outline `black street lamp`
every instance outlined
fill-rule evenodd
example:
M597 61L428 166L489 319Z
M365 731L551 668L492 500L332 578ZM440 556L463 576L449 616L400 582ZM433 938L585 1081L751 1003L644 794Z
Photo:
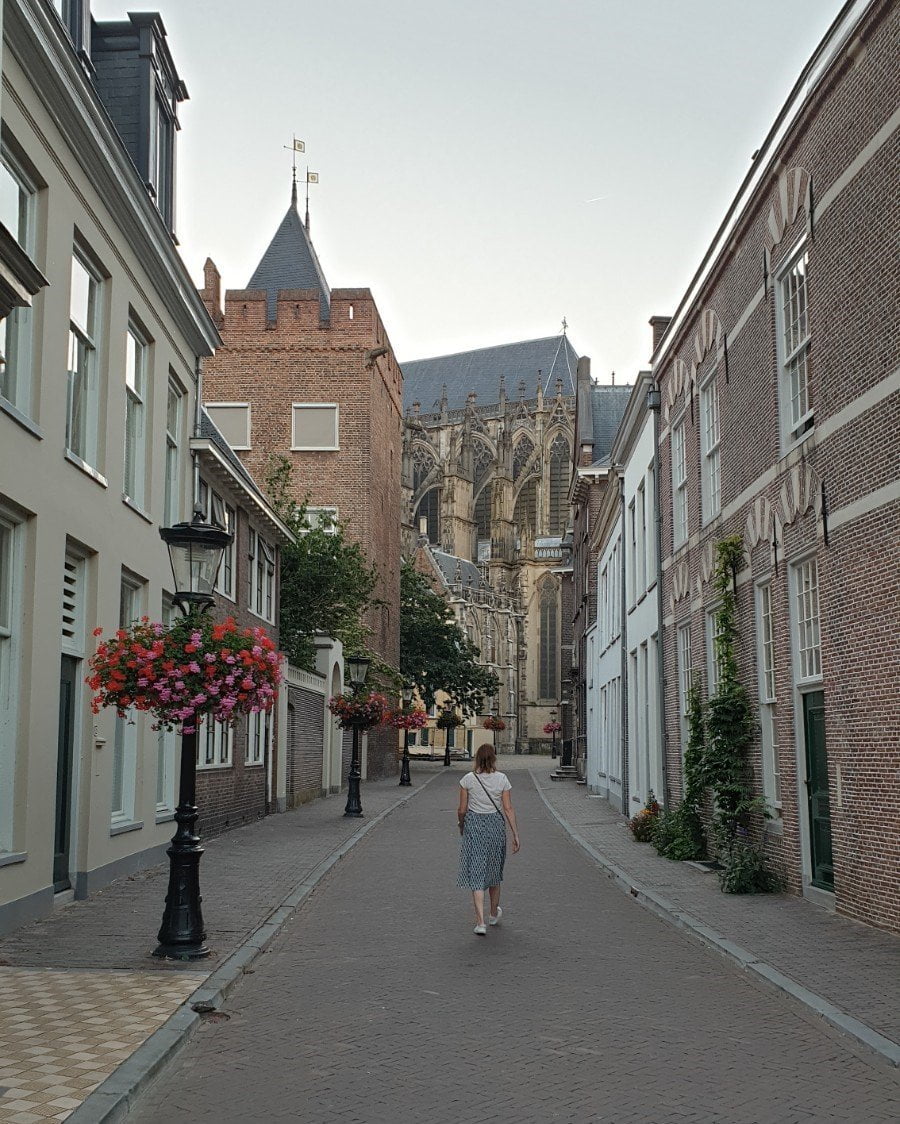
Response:
M360 728L355 723L352 728L352 752L350 770L348 776L348 793L344 817L362 817L363 813L361 802L360 786L361 776L359 742ZM358 694L364 685L370 665L370 658L363 656L347 657L346 664L348 675L354 694Z
M448 719L448 723L445 728L445 748L443 765L448 768L451 764L451 755L450 736L452 727L449 723L449 716L453 713L452 709L449 705L444 708L444 712Z
M404 728L404 745L401 770L399 784L401 786L411 786L409 747L409 728ZM413 691L411 687L404 687L402 691L403 712L408 712L412 703L413 695Z
M554 728L552 732L552 742L551 759L556 759L557 755L556 743L557 735L556 729ZM556 726L557 713L555 710L551 710L550 714L552 726Z
M170 859L169 883L162 923L158 935L159 944L152 954L156 957L189 960L210 956L202 915L199 882L199 864L203 851L195 828L198 812L196 805L196 774L197 736L195 731L182 734L179 786L179 802L174 817L177 827L167 852ZM197 507L192 521L160 529L160 534L168 548L175 586L173 600L187 617L195 614L200 617L214 605L213 589L225 550L234 537L231 533L203 522L202 511Z

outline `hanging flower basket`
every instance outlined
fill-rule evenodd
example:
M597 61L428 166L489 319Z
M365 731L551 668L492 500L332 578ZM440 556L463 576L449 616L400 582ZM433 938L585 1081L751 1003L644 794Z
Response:
M95 693L91 705L96 715L102 707L114 707L121 718L131 709L151 713L156 720L153 728L171 729L181 726L183 734L195 732L199 718L206 714L216 721L232 724L242 715L272 709L281 677L279 658L273 642L263 628L241 629L231 616L220 624L205 617L184 618L168 628L145 617L106 640L100 640L95 654L88 660L91 673L85 681ZM96 628L93 635L102 637L103 628Z
M483 726L486 729L492 731L502 731L506 729L506 723L502 718L495 716L489 716L484 719Z
M421 708L413 708L408 710L402 709L390 712L386 718L386 722L398 729L411 731L424 728L427 723L427 712Z
M448 711L444 710L438 716L436 722L436 726L441 729L446 729L455 728L463 724L463 719L454 711Z
M385 722L390 713L387 697L376 692L371 692L367 695L345 692L330 699L328 705L330 711L337 718L342 729L367 730Z
M550 735L561 732L562 726L559 722L553 721L544 725L543 730L544 733Z

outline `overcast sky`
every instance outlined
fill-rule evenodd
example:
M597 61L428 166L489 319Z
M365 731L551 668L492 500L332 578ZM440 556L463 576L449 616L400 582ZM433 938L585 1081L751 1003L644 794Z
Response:
M290 201L292 135L306 141L308 168L321 176L311 191L312 235L330 287L371 287L399 359L413 359L557 333L565 316L576 350L591 357L594 377L630 382L649 357L650 315L672 313L763 138L797 76L842 5L838 0L365 0L158 0L177 67L191 96L180 112L178 229L183 255L198 284L207 254L218 264L226 287L244 287ZM121 18L130 5L121 0L92 0L97 18Z

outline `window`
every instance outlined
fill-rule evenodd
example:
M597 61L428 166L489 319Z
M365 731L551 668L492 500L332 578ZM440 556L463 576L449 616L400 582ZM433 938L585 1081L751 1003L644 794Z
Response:
M643 479L638 487L636 498L636 542L635 546L636 558L635 562L636 582L635 598L639 599L647 590L647 516L645 487Z
M208 716L204 716L198 725L197 750L198 755L197 766L206 769L231 767L233 758L234 729L233 725L211 720Z
M571 454L566 438L559 433L551 444L549 470L549 518L548 535L564 535L569 513L567 498Z
M198 501L208 522L231 533L232 538L225 548L214 588L218 592L234 600L234 565L236 534L236 510L224 500L222 496L210 488L206 481L200 480L199 484Z
M817 560L813 558L805 561L795 567L795 595L797 630L797 649L799 678L802 682L821 678L820 618L819 617Z
M711 698L716 693L721 677L722 668L716 641L720 634L718 611L718 607L707 612L707 659L708 693Z
M273 727L272 712L261 711L248 715L248 732L245 765L261 765L265 763L267 755L271 749Z
M115 728L111 804L111 816L113 824L133 821L137 761L138 733L135 712L130 709L124 718L117 715ZM141 616L144 584L141 579L123 570L120 582L119 628L126 628Z
M31 413L31 382L33 315L31 307L21 307L13 310L8 317L0 321L0 353L4 362L0 366L0 394L25 414ZM26 253L33 258L35 239L36 187L4 146L0 152L0 220Z
M688 536L688 508L685 437L685 421L683 417L672 429L672 477L673 499L673 527L674 545L677 546L685 542Z
M175 120L162 90L157 86L154 103L150 110L149 162L150 174L150 183L154 190L157 207L170 230L174 227L174 150Z
M94 465L96 461L99 402L98 352L100 325L100 296L102 280L77 249L72 258L68 363L66 450L86 464Z
M204 408L218 430L233 449L246 450L251 449L251 409L249 403L206 403Z
M339 449L338 431L338 405L333 403L294 403L292 407L293 416L292 437L292 450L309 450L332 451Z
M163 523L168 527L180 520L181 510L181 487L180 474L182 419L184 394L179 385L170 376L167 393L165 482Z
M441 493L439 488L431 488L422 498L416 511L415 524L419 534L427 537L430 543L435 544L439 543L440 513L440 499Z
M557 591L554 580L548 577L543 581L540 591L540 642L539 665L539 698L555 700L558 698L558 650L559 646L558 629Z
M125 372L126 394L125 447L124 494L140 507L144 506L146 470L146 419L147 365L148 347L138 328L130 323L126 335L126 361Z
M327 534L335 534L338 528L338 507L307 507L305 513L305 523L308 530L320 529Z
M693 676L691 647L690 624L679 627L677 635L679 702L679 711L682 757L687 745L687 728L688 700Z
M781 809L781 782L777 739L775 647L771 584L767 582L757 587L757 620L759 691L763 789L767 804L772 809Z
M813 427L813 412L810 405L808 352L810 343L807 283L808 254L801 250L791 260L779 276L777 290L778 295L777 318L778 359L780 372L779 391L783 439L787 446L803 437Z
M492 482L488 481L479 493L474 505L474 519L476 526L476 540L480 542L489 541L491 537L492 494L493 487Z
M537 523L537 479L532 477L523 486L516 500L514 512L514 522L520 535L527 526L533 535L539 530Z
M651 462L647 469L646 480L646 502L647 524L646 549L648 584L656 583L657 577L656 539L657 535L656 506L656 467L655 462Z
M257 615L270 622L274 620L274 596L275 566L274 549L256 532L251 530L249 534L249 549L248 553L249 565L249 608Z
M71 39L75 48L80 51L84 49L85 31L85 0L52 0L52 5Z
M708 521L718 514L721 506L720 487L720 441L718 385L715 374L701 391L700 399L701 413L701 433L703 464L702 479L702 501L704 518Z
M627 596L629 604L633 604L637 597L636 561L637 557L637 518L635 502L633 499L628 508L628 519L629 535L627 567Z
M20 550L20 525L0 509L0 853L13 850L13 833L16 749L17 739L17 712L19 677L20 611L22 572Z

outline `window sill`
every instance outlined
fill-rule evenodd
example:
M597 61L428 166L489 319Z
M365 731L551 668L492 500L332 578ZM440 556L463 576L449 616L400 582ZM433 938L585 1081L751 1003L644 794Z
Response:
M33 436L38 439L43 439L44 434L41 428L11 402L5 398L0 397L0 411L6 414L14 421Z
M115 823L111 825L109 833L111 837L143 829L143 821L131 821L129 822Z
M274 620L270 618L267 618L258 613L254 610L248 607L247 611L253 616L257 619L262 621L267 624L274 625Z
M137 503L124 493L122 495L122 501L124 505L134 512L148 523L152 525L154 521L150 515L137 504Z
M264 766L266 762L262 761L255 762L245 761L244 766L246 768L259 768Z
M168 822L173 822L175 818L175 814L174 810L160 810L156 812L155 821L157 825Z
M64 454L64 458L97 483L104 488L108 488L108 481L103 475L69 450L65 450Z
M229 763L217 764L202 764L198 763L196 767L198 772L208 772L233 768L233 762L227 762Z
M322 446L310 447L305 447L291 446L290 451L328 452L332 452L341 451L339 446L324 447Z
M765 821L764 830L766 835L781 837L785 828L779 811L774 817Z
M0 853L0 868L10 865L19 864L27 861L28 856L28 852L10 852L6 853Z

